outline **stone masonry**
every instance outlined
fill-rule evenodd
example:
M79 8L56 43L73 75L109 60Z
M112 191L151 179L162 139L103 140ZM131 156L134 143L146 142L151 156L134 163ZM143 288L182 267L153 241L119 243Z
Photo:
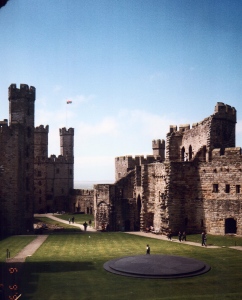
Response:
M44 125L34 128L36 91L34 87L22 83L18 89L15 84L11 84L9 88L9 124L7 118L0 122L0 235L25 234L33 230L33 214L40 211L45 212L59 210L69 210L70 194L73 187L74 161L73 149L74 147L74 128L64 128L60 129L60 145L61 155L48 157L48 126L44 127Z
M145 157L141 156L132 157L126 156L115 158L115 166L116 182L111 185L94 185L94 209L96 229L100 229L108 225L109 230L138 230L145 231L148 227L153 226L155 231L166 234L169 230L176 234L181 230L190 233L199 233L203 231L214 234L223 234L230 233L242 235L242 221L241 217L242 197L241 191L242 181L242 163L241 148L235 148L236 109L223 103L217 103L213 114L199 123L193 124L191 129L189 124L180 125L178 131L176 125L171 125L165 141L158 140L152 142L153 155Z

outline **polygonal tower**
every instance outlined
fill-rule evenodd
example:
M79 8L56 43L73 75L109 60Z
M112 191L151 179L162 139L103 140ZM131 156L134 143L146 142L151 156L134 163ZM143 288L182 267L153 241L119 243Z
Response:
M9 88L9 125L14 132L19 131L19 133L15 138L15 148L18 154L17 154L15 167L16 167L14 178L14 186L16 187L15 202L18 208L16 211L16 219L21 213L23 222L17 226L22 228L22 232L31 231L33 227L33 207L34 185L34 181L33 177L34 171L34 125L35 103L35 88L31 86L31 87L25 84L21 84L19 90L16 86L16 84L11 84ZM15 218L12 214L13 220Z
M74 161L74 128L69 128L68 130L65 128L61 128L60 130L59 128L60 136L60 154L65 157L72 158Z

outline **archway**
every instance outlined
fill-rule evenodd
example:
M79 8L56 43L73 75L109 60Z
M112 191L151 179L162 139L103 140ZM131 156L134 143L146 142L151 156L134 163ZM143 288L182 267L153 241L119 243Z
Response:
M235 219L233 218L229 218L225 219L225 234L236 234L237 230L237 223Z
M189 149L189 161L192 160L192 146L190 144Z
M186 148L182 147L181 152L181 161L185 161L185 149Z

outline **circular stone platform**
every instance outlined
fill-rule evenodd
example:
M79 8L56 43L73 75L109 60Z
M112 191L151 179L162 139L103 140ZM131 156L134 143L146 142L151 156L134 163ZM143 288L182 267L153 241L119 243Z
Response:
M166 255L139 255L135 256L130 256L114 259L106 262L103 266L105 270L115 274L126 276L144 278L161 278L166 279L188 277L200 275L209 271L210 270L210 266L203 262L195 259L178 256Z

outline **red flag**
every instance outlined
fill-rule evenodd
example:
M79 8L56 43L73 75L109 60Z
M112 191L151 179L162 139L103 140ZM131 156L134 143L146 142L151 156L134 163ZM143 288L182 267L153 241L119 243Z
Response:
M68 101L65 103L70 104L73 102L71 100L66 100Z

